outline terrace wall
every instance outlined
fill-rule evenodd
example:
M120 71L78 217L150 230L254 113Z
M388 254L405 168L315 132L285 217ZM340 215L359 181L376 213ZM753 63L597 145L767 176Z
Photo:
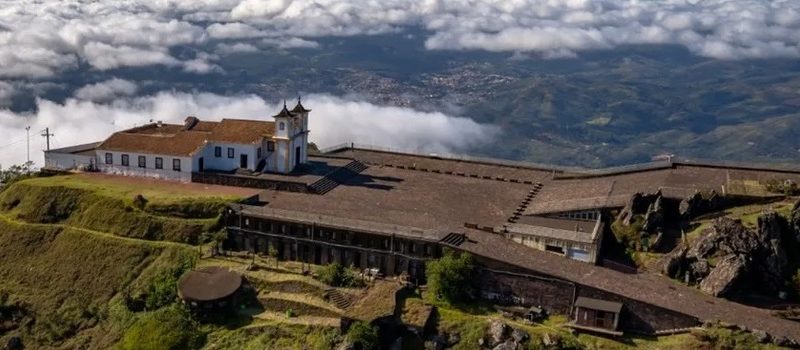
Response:
M293 192L312 193L306 184L297 182L285 181L280 181L250 176L210 172L206 171L201 173L195 172L191 174L191 181L201 183L220 185L266 189Z
M572 316L573 310L573 303L579 296L618 302L624 305L620 322L620 329L627 332L650 334L660 331L698 326L700 322L694 317L624 297L580 284L580 280L573 282L547 276L534 271L479 257L475 258L482 267L475 285L479 289L481 297L503 304L528 306L541 306L550 313Z

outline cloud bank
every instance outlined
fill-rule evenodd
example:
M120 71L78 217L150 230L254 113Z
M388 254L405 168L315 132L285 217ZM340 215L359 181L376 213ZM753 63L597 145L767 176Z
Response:
M90 85L78 90L85 98L69 98L63 104L41 99L37 101L37 112L19 114L0 109L0 135L8 135L0 144L0 163L6 166L26 161L25 126L31 125L31 158L39 165L43 164L44 139L37 132L48 126L55 135L51 141L54 148L102 140L111 133L155 120L180 123L188 115L195 115L202 119L217 120L224 117L272 120L271 116L279 112L280 105L268 102L254 95L240 96L224 96L207 93L191 93L164 92L142 97L119 96L120 89L125 94L130 86L115 79L100 84ZM479 124L467 118L450 116L440 113L428 113L406 108L380 106L327 95L308 95L303 104L313 109L310 116L311 141L323 147L349 142L366 143L419 152L458 152L490 142L498 133L497 128Z
M675 44L684 46L695 54L722 59L744 59L800 56L800 0L498 0L408 0L386 1L362 0L143 0L94 0L32 1L18 0L5 3L0 11L0 78L47 78L85 64L98 71L130 66L159 65L180 67L188 72L203 74L215 71L214 56L202 55L205 44L224 44L222 51L252 50L254 43L261 49L280 47L317 47L314 38L400 32L410 27L420 27L426 30L425 44L428 49L481 50L505 52L535 52L547 57L565 57L590 49L608 49L627 44ZM177 46L195 47L198 57L177 57L171 49ZM252 41L246 46L232 46L243 41Z

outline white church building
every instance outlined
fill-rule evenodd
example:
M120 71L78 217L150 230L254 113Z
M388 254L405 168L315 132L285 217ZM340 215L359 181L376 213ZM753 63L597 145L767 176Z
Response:
M240 119L223 119L219 121L203 121L193 116L187 117L182 125L156 122L114 133L99 144L91 144L92 150L77 146L45 151L45 167L63 169L87 168L113 174L148 177L189 182L192 178L192 173L211 171L230 172L246 169L252 172L278 173L287 174L293 171L297 165L306 163L308 159L307 149L309 132L308 125L309 109L304 108L298 99L297 105L290 111L284 103L283 109L269 121Z

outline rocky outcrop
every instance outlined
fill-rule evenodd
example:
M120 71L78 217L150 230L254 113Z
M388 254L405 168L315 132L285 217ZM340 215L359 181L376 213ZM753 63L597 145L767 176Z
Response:
M699 285L700 290L713 296L718 296L725 295L733 289L736 282L746 273L747 263L744 257L736 255L728 255L721 260L701 281Z
M654 202L648 206L648 208L646 212L643 226L643 230L650 232L655 232L664 226L665 214L665 210L663 206L663 199L659 192L659 194Z
M678 209L681 220L687 221L704 214L722 209L725 203L724 197L713 191L705 197L701 192L696 192L680 202Z
M512 327L499 319L495 319L490 322L486 334L480 347L496 350L514 350L524 348L524 344L529 341L530 335L525 331L521 329Z
M488 331L489 345L494 346L504 342L509 332L509 326L501 320L491 320Z
M786 279L789 273L786 246L783 242L788 225L782 217L773 212L765 212L758 217L758 227L755 231L747 228L739 221L728 218L721 218L714 221L711 228L705 231L703 236L697 240L689 247L679 247L663 259L662 273L692 284L696 283L702 291L715 296L725 296L737 291L750 292L760 291L774 296L784 288Z
M661 191L649 194L637 193L631 196L626 205L617 217L617 222L624 227L617 236L620 241L627 241L630 247L639 250L644 250L657 249L663 239L664 227L667 215Z
M657 199L661 197L661 191L659 190L658 192L651 194L636 193L631 196L625 206L619 214L618 218L625 226L629 226L636 215L644 214L648 209Z

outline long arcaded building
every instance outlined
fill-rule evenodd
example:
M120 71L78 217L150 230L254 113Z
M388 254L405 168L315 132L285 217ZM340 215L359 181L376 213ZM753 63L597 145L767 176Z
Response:
M321 264L339 262L352 267L376 269L386 275L405 275L413 281L424 282L424 261L441 256L446 248L473 253L479 266L479 290L481 298L525 306L541 306L552 313L579 316L573 327L611 334L626 332L657 334L699 325L702 321L719 320L765 331L772 335L800 341L800 324L775 317L768 311L705 295L695 289L651 273L629 274L599 266L603 228L608 210L623 207L630 196L638 192L650 193L660 190L666 198L681 199L700 190L747 195L753 182L769 179L800 179L800 170L671 160L634 166L589 171L496 160L452 158L376 150L348 145L309 157L308 163L290 175L241 175L212 182L262 187L266 190L246 204L231 204L225 218L229 233L228 248L264 253L274 248L282 258Z

